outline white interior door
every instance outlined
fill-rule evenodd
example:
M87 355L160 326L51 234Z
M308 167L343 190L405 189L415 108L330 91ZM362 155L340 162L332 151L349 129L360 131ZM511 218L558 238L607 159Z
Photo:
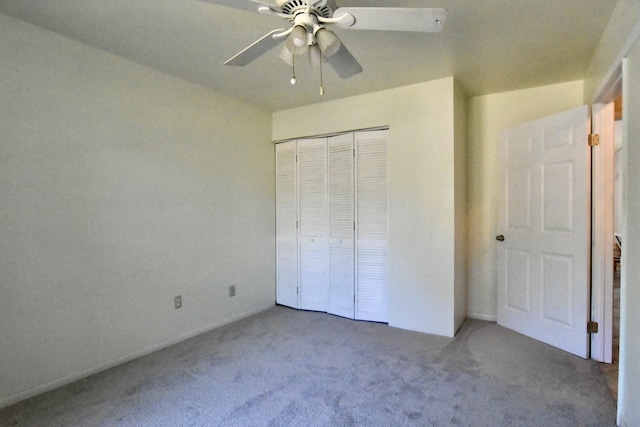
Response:
M328 266L328 209L327 186L327 146L325 138L298 141L299 226L299 308L307 310L322 311L327 311L329 303Z
M354 169L353 134L349 133L328 138L328 172L329 218L329 313L350 318L354 318L354 201Z
M277 276L276 303L298 309L298 275L297 212L297 184L296 163L297 145L295 140L275 145L276 165L276 266Z
M590 129L588 108L584 106L577 109L511 128L503 132L500 148L502 167L502 201L499 222L499 234L505 238L498 243L498 324L585 358L589 355L587 330L589 290L590 154L587 140Z

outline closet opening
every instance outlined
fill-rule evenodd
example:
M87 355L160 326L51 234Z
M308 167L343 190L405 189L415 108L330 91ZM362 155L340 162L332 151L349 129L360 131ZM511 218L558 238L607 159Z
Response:
M276 181L276 303L298 309L320 311L353 319L388 323L388 128L348 132L325 136L303 138L280 142L275 145Z

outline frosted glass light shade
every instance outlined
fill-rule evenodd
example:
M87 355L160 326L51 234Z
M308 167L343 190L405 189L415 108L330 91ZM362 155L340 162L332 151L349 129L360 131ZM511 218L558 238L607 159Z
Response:
M282 48L280 53L279 58L292 67L294 63L293 60L293 54L285 44Z
M315 35L319 48L326 57L329 57L336 53L341 47L341 42L333 32L324 28L320 28Z
M292 32L289 38L294 46L299 47L305 46L307 42L307 33L304 27L298 25L294 27Z
M307 50L307 34L306 29L302 26L298 26L300 25L294 27L286 42L286 46L293 55L300 55L304 54Z

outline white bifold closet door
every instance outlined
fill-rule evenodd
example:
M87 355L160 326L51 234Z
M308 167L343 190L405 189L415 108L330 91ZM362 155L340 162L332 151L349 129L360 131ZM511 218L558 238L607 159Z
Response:
M326 138L300 140L298 144L298 175L299 211L299 308L307 310L326 311L329 304L328 269L329 254L328 245L328 208L327 185L327 145Z
M355 274L354 265L355 224L354 219L354 160L353 133L328 137L328 185L329 207L329 306L327 312L354 319L354 278Z
M356 311L355 318L361 320L388 322L388 174L387 149L388 129L377 131L364 131L355 133L356 155L356 278Z
M294 308L298 308L298 236L297 223L298 217L297 166L296 160L297 152L297 145L296 140L282 143L275 146L276 157L275 161L276 167L276 258L277 284L276 299L277 303Z
M327 312L345 317L387 323L388 299L388 257L387 130L354 132L325 138L303 139L276 144L277 288L276 303L296 308Z

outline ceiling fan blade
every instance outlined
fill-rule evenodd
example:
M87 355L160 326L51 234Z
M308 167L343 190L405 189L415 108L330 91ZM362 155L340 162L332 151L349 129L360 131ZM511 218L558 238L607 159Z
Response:
M345 46L343 43L336 53L327 58L327 60L331 66L342 79L346 79L355 75L363 71L362 67Z
M337 23L338 25L349 29L424 32L438 32L442 30L447 16L447 10L438 8L414 8L358 7L343 7L336 10L333 15L335 19L345 14L350 14L356 19L351 26L349 20L344 24Z
M225 62L225 65L239 66L243 66L248 64L283 42L287 38L274 38L273 35L277 33L281 33L286 30L281 29L277 29L270 32L240 52Z
M245 10L253 11L257 12L259 7L264 6L268 7L273 10L279 12L280 8L276 7L274 4L260 1L258 0L203 0L203 1L219 5Z

